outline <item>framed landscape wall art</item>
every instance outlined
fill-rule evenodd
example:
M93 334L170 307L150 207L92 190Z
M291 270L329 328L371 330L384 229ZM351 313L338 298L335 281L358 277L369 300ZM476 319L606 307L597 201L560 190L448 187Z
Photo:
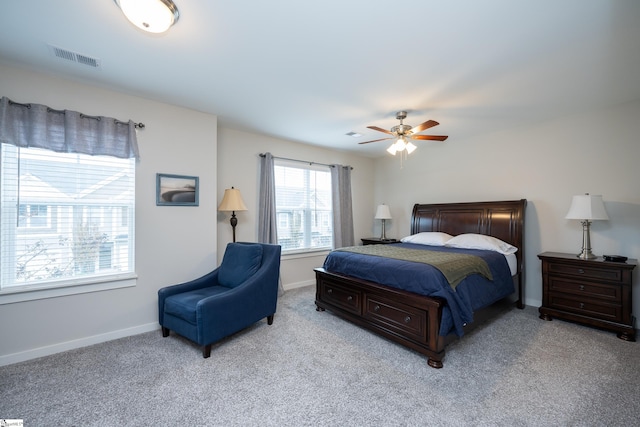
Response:
M194 176L188 176L156 173L156 206L199 206L199 178Z

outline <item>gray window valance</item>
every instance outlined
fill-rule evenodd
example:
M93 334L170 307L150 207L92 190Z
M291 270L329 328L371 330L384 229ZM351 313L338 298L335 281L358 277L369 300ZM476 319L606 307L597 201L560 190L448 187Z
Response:
M11 101L6 97L2 97L0 101L0 142L22 147L41 148L57 152L74 153L93 155L104 155L122 158L139 158L139 153L136 135L136 124L132 121L125 122L102 116L89 116L72 110L55 110L44 105L36 104L23 104Z

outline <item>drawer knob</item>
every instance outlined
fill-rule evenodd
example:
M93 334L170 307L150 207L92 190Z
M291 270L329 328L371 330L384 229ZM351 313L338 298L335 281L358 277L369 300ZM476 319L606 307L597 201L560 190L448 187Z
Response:
M579 290L584 291L585 288L584 285L580 285L579 288Z
M583 309L584 307L584 303L580 303L580 308Z
M411 321L411 317L410 316L406 316L404 320L405 323L409 323Z
M374 308L374 311L377 312L380 310L380 306L378 305L377 304Z
M347 299L347 301L352 301L353 299L353 297L352 296L348 296Z
M328 289L327 292L328 294L332 294L333 290L332 289Z
M580 274L584 274L584 270L582 269L578 269L578 273Z

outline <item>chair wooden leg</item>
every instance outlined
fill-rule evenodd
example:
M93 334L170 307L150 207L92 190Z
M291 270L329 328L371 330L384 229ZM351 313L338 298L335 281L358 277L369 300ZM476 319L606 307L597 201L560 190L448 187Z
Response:
M267 319L268 325L272 325L273 324L274 316L275 315L269 315L271 316L267 316Z
M170 334L170 330L168 328L164 327L160 328L162 329L162 336L164 337L168 337Z
M210 344L203 346L203 358L209 358L211 353L211 344Z

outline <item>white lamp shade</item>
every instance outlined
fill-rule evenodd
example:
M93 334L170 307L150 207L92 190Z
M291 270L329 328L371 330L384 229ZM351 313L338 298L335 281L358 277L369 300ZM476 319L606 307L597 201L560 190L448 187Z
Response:
M391 219L390 209L389 209L388 205L382 204L377 207L375 218L376 219Z
M242 199L241 194L239 190L232 187L231 189L226 189L224 194L223 199L218 208L219 211L246 211L247 209Z
M590 220L608 220L609 218L605 209L602 196L600 195L592 195L587 194L583 195L579 195L573 196L572 202L569 210L565 218L567 219Z
M413 143L409 142L407 142L406 147L407 153L410 154L417 148Z
M114 0L120 8L129 21L142 30L153 33L161 33L166 31L179 19L179 12L172 0Z
M405 149L406 145L406 143L404 139L403 138L399 138L396 142L395 145L396 151L402 151Z

